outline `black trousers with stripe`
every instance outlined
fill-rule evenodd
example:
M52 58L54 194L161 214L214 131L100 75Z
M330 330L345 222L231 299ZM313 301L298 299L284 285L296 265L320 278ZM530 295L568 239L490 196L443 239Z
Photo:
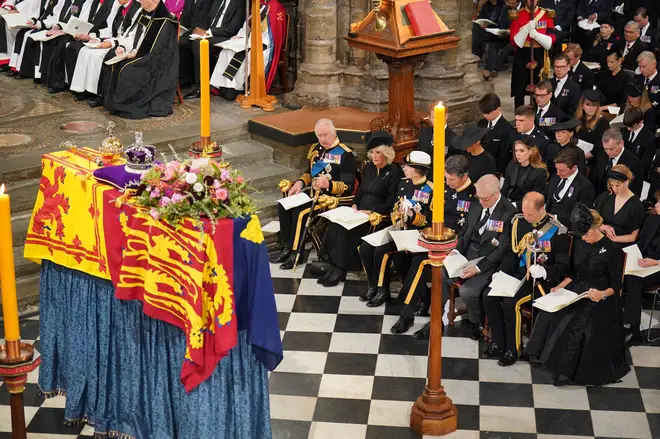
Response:
M524 283L514 297L497 297L489 296L490 288L487 288L483 297L483 301L486 314L491 332L491 337L493 342L506 351L507 349L520 354L522 349L521 334L521 306L531 301L531 296L533 284L531 277L530 280Z
M279 203L278 206L278 216L280 224L280 234L283 245L288 247L295 251L297 251L301 244L302 238L302 232L312 204L311 201L302 205L286 211ZM317 204L315 211L319 208Z

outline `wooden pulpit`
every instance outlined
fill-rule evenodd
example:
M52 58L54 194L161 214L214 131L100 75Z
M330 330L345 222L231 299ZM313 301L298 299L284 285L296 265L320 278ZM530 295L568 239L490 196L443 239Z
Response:
M385 129L393 134L398 161L417 146L421 122L415 111L414 76L414 69L429 53L457 47L458 38L431 9L430 12L439 25L439 32L425 35L416 35L404 9L409 3L428 2L428 0L381 0L362 21L351 25L351 32L345 37L349 46L376 53L377 57L387 63L389 74L388 109L387 115L374 119L371 126L372 130Z

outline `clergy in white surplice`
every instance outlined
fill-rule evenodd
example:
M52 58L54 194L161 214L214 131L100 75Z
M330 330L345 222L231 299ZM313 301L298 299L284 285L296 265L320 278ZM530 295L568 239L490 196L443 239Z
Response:
M9 65L11 56L13 52L16 36L21 29L17 28L9 28L4 18L0 14L0 71L8 71L10 67ZM0 7L3 11L2 14L20 14L25 17L34 17L39 15L40 0L0 0Z

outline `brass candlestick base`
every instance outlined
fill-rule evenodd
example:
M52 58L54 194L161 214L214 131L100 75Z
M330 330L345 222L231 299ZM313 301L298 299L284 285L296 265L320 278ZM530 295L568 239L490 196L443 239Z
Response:
M219 159L222 157L223 151L222 147L216 144L216 142L212 142L210 137L201 137L199 141L193 143L189 149L189 154L194 158L214 158Z
M429 351L429 359L427 375L427 384L423 392L417 399L412 408L410 416L410 428L421 435L445 435L457 430L457 410L451 399L447 397L441 382L442 348L442 321L443 311L442 288L442 270L443 262L448 253L456 247L457 243L456 233L451 229L445 229L443 223L434 222L432 226L422 231L418 242L420 246L428 249L432 267L431 313Z
M12 439L26 439L26 429L24 411L23 393L28 373L33 371L41 364L41 357L34 358L34 349L32 345L18 341L6 341L4 345L0 345L0 374L3 378L4 382L3 388L6 388L10 395L11 418L12 432Z

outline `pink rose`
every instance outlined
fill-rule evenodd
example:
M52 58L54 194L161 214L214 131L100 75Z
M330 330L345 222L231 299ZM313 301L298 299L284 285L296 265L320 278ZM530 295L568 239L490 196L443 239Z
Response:
M222 183L218 180L216 180L218 179L214 180L213 187L216 189L220 189L222 187Z
M184 200L184 196L178 193L175 193L171 198L172 203L179 203Z
M240 184L242 184L244 182L244 178L243 177L239 175L237 178L237 182Z
M156 220L159 220L160 218L160 213L154 208L153 207L150 211L150 215Z
M151 192L150 196L152 197L150 198L156 198L160 196L160 189L158 188L154 188Z
M216 198L222 201L226 200L228 196L228 193L226 189L222 188L218 190L217 189L215 196L216 194Z
M176 173L176 170L172 168L169 167L165 169L163 178L162 179L166 181L170 181L171 180L175 177Z
M221 180L224 181L228 180L230 176L230 172L225 169L224 168L221 172Z
M170 204L172 201L169 197L165 196L161 198L160 203L159 203L161 207L164 207Z
M199 175L201 171L200 168L194 168L190 169L190 173L191 172L195 174Z

